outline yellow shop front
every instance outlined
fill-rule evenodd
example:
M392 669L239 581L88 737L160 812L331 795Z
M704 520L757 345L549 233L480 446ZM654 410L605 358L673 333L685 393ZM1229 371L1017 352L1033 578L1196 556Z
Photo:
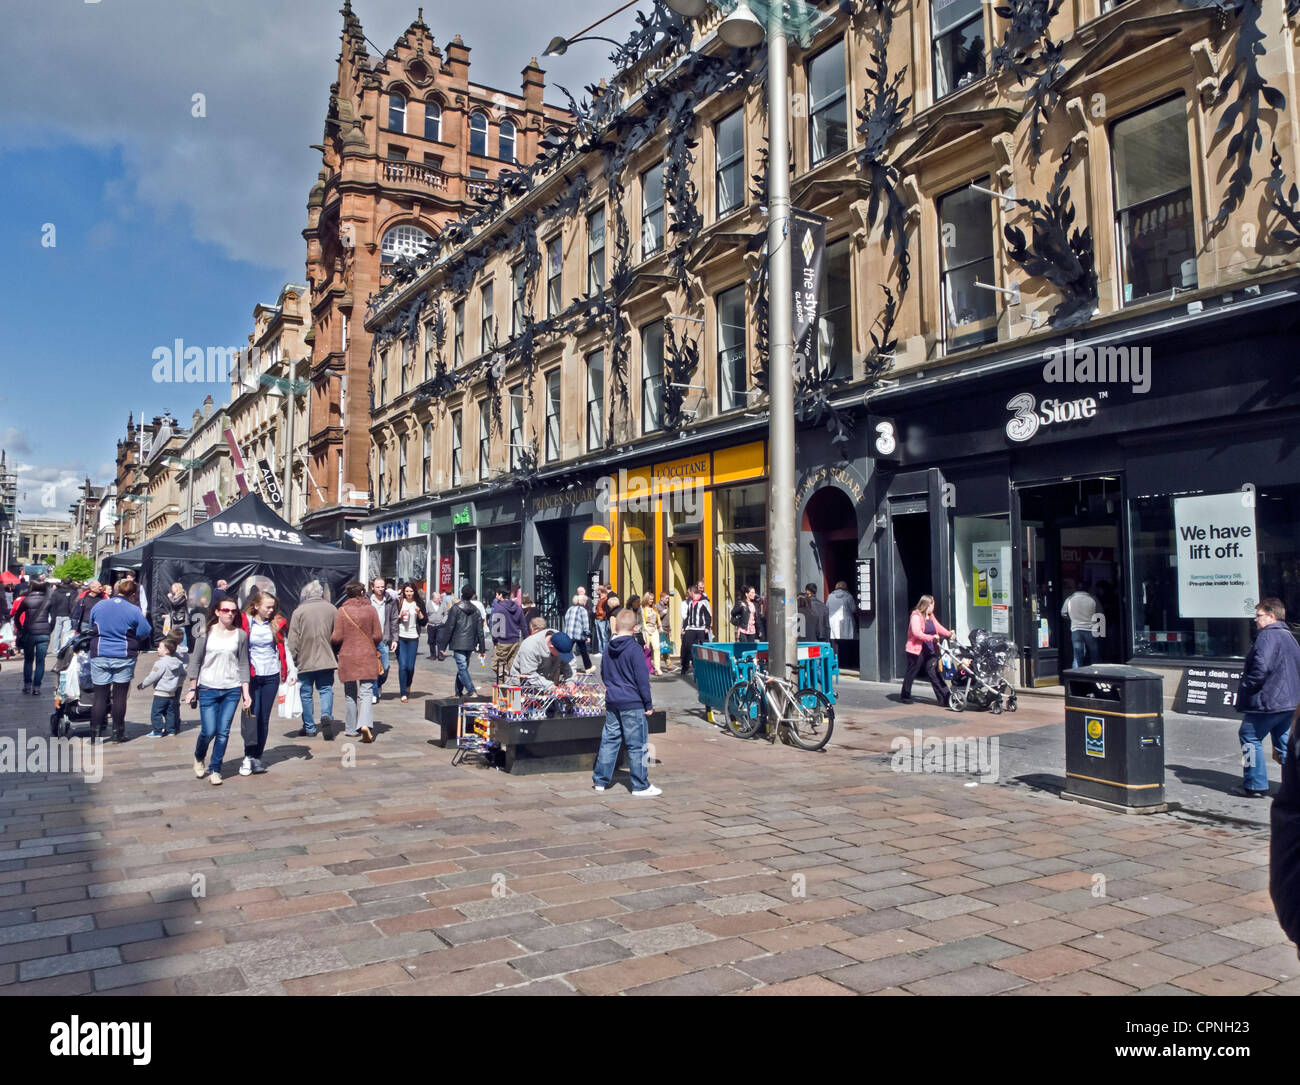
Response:
M702 452L678 459L625 469L608 478L611 581L622 599L652 591L656 599L666 590L674 593L669 611L674 644L680 641L680 605L689 586L703 580L714 613L714 637L744 585L753 584L762 595L767 561L766 466L765 441Z

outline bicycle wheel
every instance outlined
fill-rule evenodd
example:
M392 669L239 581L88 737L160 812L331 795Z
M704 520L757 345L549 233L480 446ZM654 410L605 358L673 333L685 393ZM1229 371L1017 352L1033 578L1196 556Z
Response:
M798 689L794 696L795 710L785 721L791 741L801 749L813 751L822 749L830 739L834 723L834 709L830 701L822 691L809 687Z
M728 729L738 738L751 738L759 729L763 719L761 707L761 694L752 682L747 680L740 680L733 685L727 694L725 712Z

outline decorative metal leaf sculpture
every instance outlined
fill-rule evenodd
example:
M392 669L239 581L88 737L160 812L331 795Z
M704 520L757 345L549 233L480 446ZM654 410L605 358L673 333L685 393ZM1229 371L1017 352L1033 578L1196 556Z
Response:
M856 129L862 135L863 147L857 157L859 169L866 173L870 186L867 217L874 224L884 206L883 230L885 239L893 242L893 254L896 263L900 297L906 293L910 280L910 258L907 235L906 204L899 190L901 179L899 172L886 158L889 144L901 128L912 99L901 97L900 89L907 70L906 65L891 78L888 68L888 46L894 18L892 4L886 3L879 7L882 24L872 29L873 48L867 73L870 82L865 91L863 108L855 111L861 122Z
M1098 304L1098 288L1090 225L1081 232L1076 228L1071 232L1076 214L1066 183L1072 155L1067 147L1045 202L1023 198L1013 201L1031 211L1032 245L1027 244L1024 232L1014 225L1004 227L1009 259L1020 265L1029 277L1043 277L1060 290L1063 296L1049 318L1049 323L1056 328L1070 328L1087 321Z
M1271 149L1270 161L1272 169L1266 185L1266 192L1269 198L1269 208L1281 216L1287 226L1276 226L1268 235L1271 240L1290 248L1300 244L1300 206L1300 190L1294 182L1286 189L1286 175L1282 167L1282 159L1275 142ZM1294 0L1299 8L1300 0Z
M1049 32L1050 23L1060 10L1063 0L1011 0L1005 5L994 9L997 16L1009 21L1002 42L991 51L991 67L993 74L1010 73L1021 86L1028 82L1029 125L1028 134L1032 161L1036 163L1041 158L1043 130L1059 100L1054 84L1064 72L1064 44L1052 41Z
M665 358L663 399L664 405L664 425L667 430L678 431L683 421L682 407L685 396L682 388L674 386L688 384L697 371L699 362L699 343L686 336L679 341L674 333L671 320L664 319Z

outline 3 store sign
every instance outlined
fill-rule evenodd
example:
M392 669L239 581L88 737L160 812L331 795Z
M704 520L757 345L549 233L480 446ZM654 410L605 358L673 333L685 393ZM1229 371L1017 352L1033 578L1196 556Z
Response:
M1040 406L1032 393L1025 392L1015 395L1005 406L1013 414L1006 424L1006 434L1010 440L1022 443L1031 440L1041 428L1072 422L1089 420L1096 417L1098 407L1097 398L1089 397L1069 401L1052 398L1044 399Z

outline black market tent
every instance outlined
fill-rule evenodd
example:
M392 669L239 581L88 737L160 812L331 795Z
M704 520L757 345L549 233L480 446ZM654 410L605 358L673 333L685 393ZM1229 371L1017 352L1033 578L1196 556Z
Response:
M180 582L188 592L198 584L211 589L220 578L227 581L231 593L243 597L247 582L254 577L267 578L274 586L283 614L290 614L298 602L302 588L312 580L321 580L328 588L331 601L339 601L345 584L359 575L359 554L323 544L300 532L282 519L256 494L248 494L214 517L187 530L167 531L132 551L105 560L104 569L139 566L142 588L147 594L149 613L157 625L167 606L165 597L172 583Z
M107 556L102 563L100 581L106 583L112 582L114 573L130 570L140 571L146 563L152 547L158 540L184 532L179 523L174 523L156 537L147 540L136 547Z

